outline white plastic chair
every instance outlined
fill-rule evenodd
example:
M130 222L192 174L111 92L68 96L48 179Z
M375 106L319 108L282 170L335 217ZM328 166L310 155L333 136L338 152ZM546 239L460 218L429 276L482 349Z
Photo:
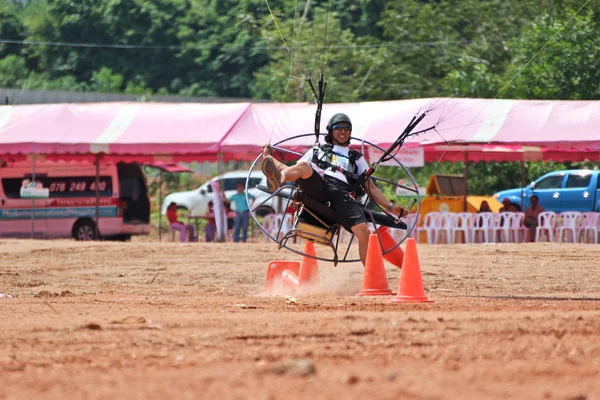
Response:
M494 243L493 226L494 218L494 214L490 212L485 212L481 213L474 214L473 242L473 243L477 243L478 238L482 237L482 243Z
M407 229L411 229L409 228L414 224L417 219L417 214L415 213L409 213L406 217L405 222L407 226ZM417 238L417 234L418 226L415 226L415 229L413 229L408 237L413 238Z
M423 221L423 225L421 227L417 227L416 232L417 241L419 241L420 235L421 232L425 231L427 238L427 244L436 244L436 229L439 227L441 218L441 213L437 212L431 212L426 214Z
M583 235L579 235L583 237L583 243L588 243L588 239L591 235L592 240L591 243L599 243L600 229L600 213L594 212L584 213L585 221L585 227L582 226Z
M456 213L446 212L441 213L441 217L439 221L439 225L436 229L435 234L435 244L441 244L442 234L444 237L446 244L453 244L453 235L452 237L454 221L456 217Z
M272 213L265 216L263 220L263 226L268 233L273 237L277 234L277 230L280 222L281 221L280 216L274 213ZM265 243L269 243L269 236L265 233L263 233L265 241Z
M282 221L281 234L284 235L292 229L293 225L293 215L289 213L285 213Z
M508 243L510 240L510 234L512 226L512 222L514 214L513 212L503 212L495 215L494 222L494 237L497 243Z
M464 236L463 237L463 243L472 243L473 230L474 222L474 214L470 213L457 213L453 220L452 235L451 235L453 243L457 243L457 233L462 232Z
M528 229L525 225L524 227L525 213L523 212L514 212L511 217L511 222L509 234L509 242L512 239L512 243L521 243L525 241L525 237L527 233ZM512 234L512 238L511 237L510 233Z
M578 238L582 217L581 212L565 212L558 214L562 220L562 224L557 231L557 242L563 242L564 234L567 233L570 237L572 243L576 243L576 238Z
M353 233L348 231L342 227L340 227L339 230L339 242L342 243L348 243L353 234ZM355 238L353 243L357 243Z
M556 224L556 213L552 212L543 212L538 215L538 224L536 229L536 233L535 242L541 242L541 238L543 234L546 234L548 240L545 240L549 242L554 242L554 232Z

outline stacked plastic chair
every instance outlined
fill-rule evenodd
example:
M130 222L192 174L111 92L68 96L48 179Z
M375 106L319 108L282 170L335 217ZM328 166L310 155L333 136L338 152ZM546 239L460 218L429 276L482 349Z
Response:
M456 214L447 212L442 213L439 220L439 224L436 228L435 233L435 244L441 244L443 239L445 239L445 244L453 244L453 231L454 221L456 217Z
M552 212L543 212L538 215L538 225L536 229L536 233L535 242L541 242L544 235L548 240L544 241L550 242L554 242L554 233L556 226L556 213Z
M473 234L474 222L475 214L471 213L457 213L454 217L453 225L452 230L452 242L457 244L457 237L463 239L463 243L473 243ZM462 233L462 237L459 235L457 236L458 233Z
M430 212L425 215L423 225L417 228L416 231L417 242L420 237L422 232L425 232L427 237L427 244L436 244L436 230L438 229L441 222L441 213L437 212Z
M494 243L494 214L490 212L476 213L474 217L473 239L473 243L478 243L478 239L482 239L482 243Z
M510 237L512 221L514 213L512 212L504 212L499 214L495 214L494 223L494 237L497 243L507 243L510 241Z
M559 214L561 221L560 225L557 228L557 241L562 242L566 238L569 238L571 243L576 243L579 236L579 232L581 224L582 218L582 214L579 212L564 212Z
M589 212L582 215L582 224L580 234L580 241L584 243L599 243L600 231L600 213L596 212Z
M521 212L516 212L512 214L511 218L509 234L509 242L516 243L521 243L525 241L526 233L528 228L524 226L525 213Z

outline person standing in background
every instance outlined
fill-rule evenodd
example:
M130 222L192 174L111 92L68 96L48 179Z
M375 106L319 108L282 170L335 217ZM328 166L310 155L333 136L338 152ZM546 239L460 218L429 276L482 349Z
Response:
M205 237L206 242L213 242L215 238L216 230L216 220L214 210L214 205L213 201L209 201L206 216Z
M236 186L237 192L230 197L226 202L235 204L235 211L234 234L233 241L236 243L240 241L240 232L241 234L241 242L247 242L248 227L250 214L249 213L250 206L247 201L243 183L238 183ZM248 193L248 197L253 204L254 198L255 197Z

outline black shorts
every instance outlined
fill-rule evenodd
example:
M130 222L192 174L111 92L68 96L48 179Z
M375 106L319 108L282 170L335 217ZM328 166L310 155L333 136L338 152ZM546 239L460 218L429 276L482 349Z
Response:
M349 185L336 179L326 176L324 180L317 172L313 170L313 174L308 179L298 179L298 184L303 192L322 203L331 202L331 209L335 212L337 222L350 232L353 226L367 221L363 211L363 206L359 203L349 194L353 190Z

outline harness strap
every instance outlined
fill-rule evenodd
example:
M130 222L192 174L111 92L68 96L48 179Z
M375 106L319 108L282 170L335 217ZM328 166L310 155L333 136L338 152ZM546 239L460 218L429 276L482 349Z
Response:
M328 143L321 146L320 150L322 150L325 156L324 159L319 159L317 149L313 147L313 153L312 162L324 170L329 170L335 172L341 172L347 179L349 184L353 189L354 198L355 196L361 197L364 192L363 184L364 182L364 173L360 175L354 172L357 168L356 161L362 157L362 154L358 151L353 149L349 151L348 160L349 158L349 166L350 170L346 170L339 166L331 164L328 160L331 160L333 154L343 157L345 156L333 152L333 145Z

